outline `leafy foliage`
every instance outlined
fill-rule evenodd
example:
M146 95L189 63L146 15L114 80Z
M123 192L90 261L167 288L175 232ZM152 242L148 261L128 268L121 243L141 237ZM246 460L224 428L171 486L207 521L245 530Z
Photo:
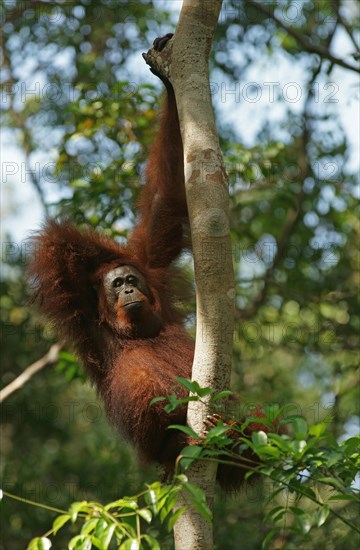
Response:
M116 547L122 550L133 548L151 548L157 550L161 547L156 537L156 523L161 524L167 532L171 532L175 523L186 508L178 506L177 496L181 490L189 497L189 504L194 505L201 514L210 522L211 513L206 503L205 497L200 489L188 482L186 476L182 474L175 477L172 485L163 485L159 482L148 485L145 491L135 496L121 498L104 506L96 502L73 502L68 511L58 516L54 521L51 529L42 537L37 537L29 543L28 550L37 550L51 548L52 543L49 537L54 536L67 524L81 523L80 532L69 540L68 549L73 550L89 550L94 547L103 550L107 550L112 547L112 543L116 543Z
M357 507L360 503L360 493L352 485L360 465L360 436L351 438L339 444L328 430L327 422L309 426L303 417L294 415L284 419L282 410L276 411L275 418L273 409L261 419L266 424L278 423L279 419L288 427L288 434L267 433L263 431L253 432L251 441L244 432L249 422L257 421L258 417L249 418L243 424L225 423L220 419L218 425L210 429L203 440L188 427L172 426L199 439L199 446L186 447L179 456L178 466L186 470L194 460L226 460L239 467L237 459L248 447L258 456L258 461L247 460L248 478L256 472L273 482L273 490L267 499L269 510L265 518L271 527L263 541L262 548L269 548L273 538L280 533L286 518L288 532L306 537L314 527L321 527L332 515L356 532L360 532L356 523L333 507L334 503L346 501ZM67 547L71 549L95 549L106 550L111 547L111 542L115 541L118 549L135 548L161 548L155 534L158 521L169 533L185 508L179 505L178 496L183 490L188 496L188 506L194 506L209 522L213 518L201 490L189 482L184 473L175 473L172 484L166 485L156 482L147 486L146 490L136 496L121 498L104 506L96 502L73 502L67 512L65 511L54 520L52 527L44 536L33 539L28 546L29 550L52 547L50 536L55 536L59 530L67 524L82 523L79 533L72 537ZM181 380L196 394L196 399L213 392L210 388L200 388L197 383ZM287 495L295 494L295 505L277 503L277 497L285 491ZM308 512L301 505L304 499L310 501L312 508ZM234 432L238 433L237 445L234 445ZM231 429L233 433L230 439L227 435ZM220 395L213 394L215 402ZM5 496L13 496L4 492Z
M347 114L356 98L353 66L359 56L354 31L360 20L354 3L342 1L262 2L237 0L224 3L213 50L211 80L221 142L229 174L233 248L237 280L237 323L234 344L233 389L241 394L231 405L235 418L243 418L261 403L273 419L280 410L291 425L288 436L258 435L250 443L266 460L267 466L254 465L263 475L258 483L252 475L239 495L215 502L215 534L218 547L225 550L240 546L245 550L262 547L313 550L326 546L327 550L358 548L354 527L356 512L353 481L359 413L358 400L359 307L358 298L359 217L356 170L349 138L356 121ZM4 188L13 199L12 209L30 181L48 214L66 214L79 223L90 223L121 240L131 225L144 162L154 129L155 82L138 61L154 37L173 28L175 3L165 3L169 13L148 2L85 1L73 2L5 2L3 12L3 67L1 121L7 141L17 145L17 154L4 166L16 168L5 172ZM114 438L91 391L81 384L78 367L69 352L63 351L59 367L66 374L45 370L5 402L3 418L3 484L6 491L68 510L72 502L114 502L120 494L132 494L155 473L137 469L130 450ZM16 218L2 244L4 267L1 278L2 385L6 385L48 349L52 335L28 308L23 273L28 253L25 241L15 242L11 232L23 224L21 217ZM1 549L17 550L48 525L48 511L5 500ZM209 432L206 448L194 447L182 460L183 466L207 452L209 460L226 447L226 425ZM66 546L68 525L74 537L70 520L57 534L58 547ZM193 330L194 302L189 300L189 330ZM162 547L172 544L158 532ZM298 101L291 101L293 92L299 92Z

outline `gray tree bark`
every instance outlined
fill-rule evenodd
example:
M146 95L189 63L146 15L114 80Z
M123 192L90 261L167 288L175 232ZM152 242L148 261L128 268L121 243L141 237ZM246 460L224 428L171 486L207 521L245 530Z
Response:
M163 51L156 55L160 71L170 79L175 91L184 151L185 182L190 222L196 281L196 344L192 378L204 387L210 387L220 391L229 388L231 367L235 290L230 240L228 184L222 155L216 130L210 91L208 62L211 45L222 2L218 0L184 0L178 26L174 37ZM212 526L188 503L184 494L184 503L188 508L174 526L175 545L178 550L210 550L213 546ZM186 473L190 482L204 490L210 509L213 503L217 464L201 461L193 464ZM210 411L209 400L189 402L187 422L189 426L201 435L204 431L204 422Z

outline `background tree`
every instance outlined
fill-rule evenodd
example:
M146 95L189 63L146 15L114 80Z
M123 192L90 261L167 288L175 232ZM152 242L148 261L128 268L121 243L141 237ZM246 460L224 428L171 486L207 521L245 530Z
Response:
M233 389L240 391L242 412L253 403L278 403L305 415L311 423L327 418L334 437L340 440L355 433L358 423L358 263L359 228L354 153L356 116L346 114L356 110L356 64L360 53L355 28L360 19L355 2L244 2L225 2L213 48L211 83L217 119L231 185L233 249L237 280L237 328L234 347ZM2 310L3 386L49 349L51 336L27 309L22 272L28 251L24 238L26 229L33 229L33 205L28 206L25 219L9 215L31 182L46 210L52 215L60 212L103 229L121 239L133 222L133 207L140 185L140 174L153 131L156 82L136 60L156 36L174 29L176 3L166 3L167 13L147 2L24 2L3 4L3 72L2 121L6 143L3 173L4 188L9 191L7 235L3 234ZM128 449L114 437L91 390L83 384L76 362L65 352L59 364L66 376L47 368L5 402L3 414L3 488L21 496L63 508L76 499L114 500L119 494L134 493L152 474L138 470ZM269 482L258 485L248 484L235 500L219 501L216 537L221 548L257 548L271 524L264 522L265 500L273 488ZM34 535L34 524L42 533L49 524L49 512L6 501L2 511L2 548L18 550ZM303 523L297 534L289 529L289 518L273 547L305 547L357 548L358 540L342 522L334 520L307 533ZM344 500L335 504L349 519L355 515L354 505ZM312 505L304 501L303 507L311 519ZM193 321L193 304L189 303L189 329ZM279 497L293 505L291 493Z

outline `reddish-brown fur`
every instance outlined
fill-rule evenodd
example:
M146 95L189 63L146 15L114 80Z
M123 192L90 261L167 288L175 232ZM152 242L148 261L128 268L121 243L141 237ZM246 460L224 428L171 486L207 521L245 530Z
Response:
M48 221L43 230L34 240L36 251L28 269L35 285L35 299L41 310L53 323L60 337L73 346L82 361L87 372L103 399L109 419L134 446L144 460L165 463L173 462L185 442L183 435L165 429L171 423L186 423L186 407L176 410L171 416L164 412L162 403L150 406L152 398L172 393L176 375L191 378L194 345L181 326L181 317L174 304L174 297L170 290L170 280L174 272L171 265L183 248L183 224L187 222L187 211L184 186L183 153L174 94L169 88L158 135L151 150L146 170L146 183L140 199L139 220L126 246L122 246L90 229L80 230L68 222ZM102 279L105 273L120 265L133 266L144 276L155 302L151 307L160 313L162 325L159 334L153 338L135 338L119 333L112 323L102 288ZM117 320L124 325L127 313L118 307Z
M187 222L187 212L184 183L183 151L175 99L171 86L167 82L167 98L158 135L151 150L146 171L146 184L141 195L138 223L129 239L127 246L122 246L90 229L80 230L68 222L48 221L43 230L35 239L36 251L28 270L35 283L35 298L41 310L53 323L60 337L74 348L104 402L109 419L126 438L132 442L142 459L171 465L187 440L182 433L165 429L172 423L186 424L186 407L182 407L170 415L165 412L162 401L150 407L150 402L154 397L172 394L176 376L191 378L194 345L185 332L170 289L173 262L183 249L183 224ZM156 311L162 319L159 334L151 338L137 338L128 332L126 311L119 306L115 313L110 313L102 283L104 275L116 267L121 265L133 266L142 274L155 302L146 302L144 312ZM222 485L228 485L223 467L218 474ZM234 471L229 471L228 479L232 485Z

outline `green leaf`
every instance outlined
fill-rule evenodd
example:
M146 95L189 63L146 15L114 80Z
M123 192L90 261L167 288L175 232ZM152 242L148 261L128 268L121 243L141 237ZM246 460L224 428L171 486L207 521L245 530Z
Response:
M339 501L343 500L344 501L348 501L359 502L359 498L354 494L341 494L337 493L337 494L332 495L327 499L330 501Z
M72 180L70 183L70 187L72 187L75 189L79 189L86 188L89 186L89 182L83 179L75 179L77 180Z
M342 452L333 451L329 451L327 454L327 463L329 467L331 467L335 465L340 465L343 463L344 457Z
M116 526L115 524L110 524L104 532L103 536L101 537L101 541L105 547L107 549L111 542Z
M290 506L289 509L290 510L291 510L293 514L297 516L301 516L305 514L305 511L302 509L294 506Z
M160 514L160 518L163 522L168 513L170 513L172 502L172 498L171 494L166 494L164 497L159 500L157 504L157 508L156 512Z
M360 436L355 436L357 437L352 437L342 442L341 446L346 448L345 449L347 454L351 455L356 452L356 456L359 456L360 444Z
M198 440L200 440L201 439L199 435L193 430L190 427L181 425L171 425L166 428L168 429L175 429L181 431L186 434Z
M323 505L319 511L315 514L316 520L316 525L319 527L321 527L325 522L329 515L330 509L327 505Z
M264 457L264 459L268 457L276 458L280 458L282 456L279 449L275 447L267 446L262 446L258 447L254 446L254 450L260 457Z
M281 493L282 493L283 489L283 486L280 485L279 487L272 489L274 490L270 492L269 496L265 498L264 504L268 504L275 499L275 497Z
M176 522L179 518L184 512L187 508L184 506L179 508L171 515L171 516L168 521L168 528L169 532L172 531L173 528Z
M186 480L187 481L183 482L183 485L185 488L195 499L200 500L205 499L203 491L197 486L198 485L193 484Z
M197 446L193 445L194 446L188 446L183 449L182 448L181 455L181 461L180 461L182 468L187 469L193 461L201 456L203 450L202 447Z
M56 534L59 529L68 521L70 520L70 516L69 514L65 514L57 517L54 521L52 527L54 535L55 534Z
M142 517L146 522L150 524L152 520L152 514L150 510L146 508L144 508L137 511L138 515Z
M208 523L212 523L212 513L206 502L207 501L201 500L201 501L196 499L192 502L197 510Z
M80 502L75 502L70 506L69 513L71 517L71 522L74 523L77 519L78 513L82 511L88 511L88 504L85 500Z
M201 397L214 393L214 390L208 387L202 388L197 381L191 381L185 378L181 377L176 377L176 381L185 387L192 393L193 393Z
M296 454L300 454L304 452L306 450L307 446L306 441L304 440L298 440L293 442L292 446Z
M298 50L299 46L297 40L293 37L288 34L278 31L278 36L280 40L282 48L285 50Z
M27 547L27 550L48 550L51 548L52 544L50 540L46 537L37 537L33 539L32 539Z
M172 486L174 487L167 486L167 491L164 496L164 497L159 505L160 515L160 519L163 523L168 516L168 515L172 513L174 508L178 503L178 494L180 491L180 486Z
M100 550L107 550L112 538L114 532L116 527L114 523L111 524L107 521L102 518L98 520L95 531L94 536L91 540L94 545L99 545Z
M262 431L254 432L252 434L252 440L255 445L267 445L268 441L268 437L266 433L265 432L261 430Z
M312 500L316 501L316 495L314 491L309 487L303 484L299 484L301 488L299 492L301 492L305 495Z
M301 440L302 440L306 439L308 432L308 425L306 421L303 417L297 416L299 417L294 418L293 422L292 423L293 426L296 439Z
M228 425L221 423L216 426L210 429L210 430L206 436L205 441L210 440L216 439L216 436L219 436L227 432L231 429Z
M327 484L342 491L344 490L344 486L343 485L340 481L335 478L328 476L326 477L320 477L316 478L319 482Z
M200 514L210 523L212 519L212 514L206 502L205 496L202 490L199 487L187 481L183 483L183 486L188 493L193 497L192 502Z
M156 482L148 486L148 490L144 497L147 504L151 506L154 514L158 514L161 509L165 503L168 496L173 490L173 488L167 485L163 487L161 486L160 482Z
M197 388L200 386L195 382L193 382L185 378L181 377L176 377L176 381L182 385L190 391L190 392L197 393Z
M210 401L213 402L217 401L221 399L226 398L232 395L234 393L226 390L215 394L212 397L211 395Z
M197 390L197 395L200 397L204 397L210 395L214 393L214 390L210 388L202 388L199 386Z
M167 396L168 400L168 404L164 406L164 410L168 413L172 412L181 405L189 403L190 401L194 401L198 398L194 396L189 396L181 399L175 394L171 394Z
M147 534L142 535L142 539L146 541L151 549L154 550L161 550L161 548L158 541L153 537Z
M188 479L186 475L184 474L180 474L176 476L175 479L177 481L181 484L184 484L188 482Z
M292 441L288 438L290 437L284 435L280 436L281 435L270 433L272 434L268 434L268 439L273 443L279 447L279 449L285 452L288 452L292 450L291 445Z
M100 538L105 530L106 530L108 526L108 522L104 519L103 518L99 518L97 522L95 533L96 536Z
M273 529L268 533L267 534L262 543L262 550L265 550L269 548L269 545L271 541L278 532L278 529Z
M316 424L309 426L308 433L309 431L309 435L319 438L325 433L328 427L328 423L323 422L323 423Z
M312 525L312 521L311 517L307 514L303 514L305 515L297 515L297 520L301 528L301 530L304 535L308 533L311 529Z
M92 518L87 521L86 521L81 529L81 534L87 535L93 531L95 529L98 522L100 518Z
M264 519L264 523L265 522L270 520L275 522L287 512L287 509L283 506L276 506L270 510L266 515Z
M150 406L162 401L166 400L166 398L164 397L157 397L153 398L150 402Z
M68 546L69 550L91 550L92 546L92 543L90 538L86 535L77 535L70 540Z
M138 503L134 500L129 498L129 499L123 498L125 499L119 499L105 506L105 510L108 510L112 508L128 508L132 510L137 510L138 508Z
M138 539L134 538L130 538L120 545L119 550L138 550L140 549L140 545Z
M77 362L77 361L74 355L70 353L65 351L61 351L59 354L59 358L62 359L63 359L69 362Z
M99 550L107 550L107 549L99 538L94 535L92 535L89 540L91 541L92 546L93 546Z

